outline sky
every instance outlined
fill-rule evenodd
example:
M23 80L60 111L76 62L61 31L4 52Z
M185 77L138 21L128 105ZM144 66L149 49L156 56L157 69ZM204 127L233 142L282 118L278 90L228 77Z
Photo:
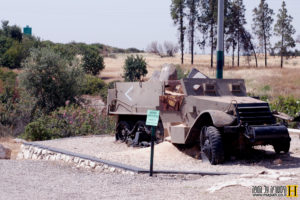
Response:
M0 11L0 20L9 20L11 25L17 24L22 27L29 25L32 29L34 35L39 37L43 40L50 40L56 42L67 43L73 41L91 43L101 43L117 47L124 48L135 47L141 49L146 49L147 45L153 41L163 42L168 41L177 42L178 35L177 28L174 26L170 16L170 8L171 0L88 0L12 0L0 0L1 4ZM300 4L299 0L286 0L288 12L294 17L293 24L297 31L296 35L300 35L300 21L295 19L300 19ZM258 5L260 0L244 0L246 9L247 29L251 30L253 8ZM276 13L280 7L282 2L281 0L267 0L270 6ZM276 38L272 40L275 42Z

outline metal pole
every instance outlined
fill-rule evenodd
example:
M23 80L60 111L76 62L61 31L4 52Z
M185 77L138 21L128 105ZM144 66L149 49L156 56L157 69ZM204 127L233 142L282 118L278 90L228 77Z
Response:
M154 146L155 132L155 128L156 127L152 126L151 141L151 148L150 163L150 176L154 175L153 174L153 164L154 150Z
M223 79L223 75L224 57L224 0L218 0L218 30L217 49L217 69L216 78L219 79Z

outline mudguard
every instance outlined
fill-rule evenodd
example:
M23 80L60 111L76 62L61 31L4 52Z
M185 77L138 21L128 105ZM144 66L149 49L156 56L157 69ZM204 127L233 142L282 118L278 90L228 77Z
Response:
M214 126L219 128L222 127L232 125L232 124L236 119L236 117L228 114L222 111L214 110L206 110L202 112L201 112L195 121L187 135L186 139L186 143L191 143L192 141L196 141L198 136L199 136L201 129L204 126L214 125Z

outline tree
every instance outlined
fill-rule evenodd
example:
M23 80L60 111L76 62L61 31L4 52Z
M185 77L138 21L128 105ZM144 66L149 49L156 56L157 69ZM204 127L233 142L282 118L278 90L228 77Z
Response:
M90 74L95 75L99 74L99 72L105 68L103 57L96 51L92 50L88 50L84 53L83 62L83 68L85 72Z
M82 93L81 84L83 81L83 73L78 60L74 60L71 64L59 54L52 49L48 48L43 48L39 49L33 49L31 52L29 57L25 60L24 65L24 71L21 77L22 84L25 87L26 91L37 99L37 103L34 110L38 108L42 109L46 114L54 110L58 107L65 106L65 102L68 100L71 102L77 102L76 98Z
M152 53L157 55L161 55L160 49L159 45L157 41L154 41L150 43L147 48L147 52Z
M238 59L238 67L240 64L240 53L243 46L245 46L244 43L248 43L249 42L245 40L243 40L247 38L241 36L245 34L244 32L245 30L244 25L246 24L245 13L245 7L243 4L243 0L236 0L232 1L228 1L227 4L226 26L225 33L227 38L226 41L226 50L228 51L231 45L232 49L232 66L234 66L235 51L237 47Z
M172 0L171 7L171 16L173 20L175 25L178 25L178 30L180 33L179 41L181 53L181 64L185 63L184 62L184 48L185 32L186 28L184 25L184 18L186 15L185 11L186 3L185 5L185 0Z
M297 38L296 42L299 43L300 43L300 35L298 35Z
M272 32L272 25L273 21L274 21L272 17L273 15L273 10L269 8L268 4L267 4L266 0L261 0L259 6L254 9L253 12L253 17L254 15L253 22L254 20L253 29L255 34L258 38L260 43L260 46L263 47L265 56L265 66L267 66L267 54L268 48L270 45L270 39L272 35L271 30Z
M279 10L279 12L277 15L277 22L275 25L274 29L275 35L280 37L281 38L280 41L275 44L275 47L279 49L280 49L281 63L281 69L283 66L283 56L287 54L289 46L290 47L294 47L296 46L295 41L292 36L293 35L297 32L296 31L292 24L293 17L289 15L288 15L285 1L282 2L282 6Z
M203 37L198 43L200 47L204 49L206 45L206 40L209 39L210 48L211 52L211 69L213 66L213 58L214 50L216 49L217 39L216 41L217 30L216 25L217 27L217 9L218 1L216 0L200 0L200 6L201 10L199 15L198 18L198 27Z
M176 45L169 41L165 41L164 44L164 50L166 55L170 57L176 56L175 55L178 51L178 47Z
M140 81L142 77L146 75L148 73L147 68L147 64L145 60L142 56L137 55L135 56L131 55L130 57L129 55L125 61L125 64L123 68L124 72L123 77L125 80L126 81L134 82L135 81Z
M251 50L255 58L256 66L257 68L258 66L257 56L256 54L255 47L252 41L253 40L252 35L248 31L244 29L241 33L242 42L243 41L244 41L242 46L243 50L248 56L248 59L251 54Z
M189 23L188 30L188 35L190 47L191 57L191 64L195 63L194 62L194 50L195 32L195 24L197 17L198 19L198 14L199 0L187 0L186 3L188 10L187 16L188 20L188 25Z

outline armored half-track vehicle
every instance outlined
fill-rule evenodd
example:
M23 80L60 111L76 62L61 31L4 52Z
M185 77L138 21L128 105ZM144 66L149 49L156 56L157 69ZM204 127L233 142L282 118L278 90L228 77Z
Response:
M137 82L117 82L114 89L109 90L108 95L108 114L118 116L118 122L116 128L116 139L126 142L133 145L146 144L151 139L150 128L145 125L146 115L148 109L155 110L160 110L160 121L156 133L157 142L163 141L165 137L170 137L171 142L175 144L188 145L200 145L202 151L207 157L211 164L219 164L225 161L225 155L235 151L242 151L254 145L273 145L274 149L276 153L288 153L290 146L290 138L287 127L283 124L277 123L276 117L271 111L269 105L265 102L258 99L247 96L244 80L238 79L210 79L206 77L200 78L188 78L180 80Z

